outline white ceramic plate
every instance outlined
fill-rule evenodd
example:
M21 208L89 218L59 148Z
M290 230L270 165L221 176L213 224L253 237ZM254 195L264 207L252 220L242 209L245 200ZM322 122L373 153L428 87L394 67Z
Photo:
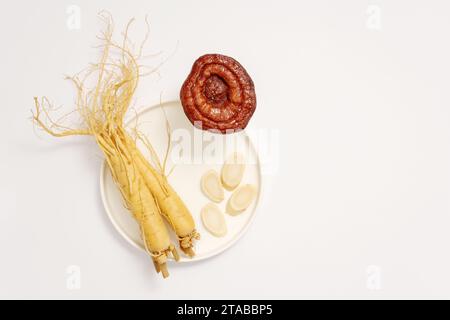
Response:
M197 255L192 259L182 256L181 261L196 261L212 257L222 252L231 246L243 235L254 218L261 187L261 180L259 160L256 152L250 140L245 131L230 135L214 134L196 129L191 124L185 115L180 102L175 101L145 109L127 123L128 128L137 127L151 142L158 155L163 159L168 141L165 118L169 121L172 133L172 146L167 165L169 169L175 166L169 177L170 183L185 202L194 217L197 229L201 235L201 240L197 242L195 249ZM205 172L214 168L219 174L226 157L235 150L241 152L245 155L247 166L242 183L255 185L258 196L249 208L239 216L231 216L225 213L226 202L232 193L225 191L225 199L219 206L224 213L228 229L228 234L222 238L215 237L205 230L200 217L201 208L210 202L202 192L200 188L200 179ZM108 167L104 162L101 169L100 182L101 194L106 213L116 229L127 241L135 247L144 250L138 226L130 214L124 207L120 193L115 185ZM148 156L146 148L138 143L142 151ZM178 243L172 231L173 242Z

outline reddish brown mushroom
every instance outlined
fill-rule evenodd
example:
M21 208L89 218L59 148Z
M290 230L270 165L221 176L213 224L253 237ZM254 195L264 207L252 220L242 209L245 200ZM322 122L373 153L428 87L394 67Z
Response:
M201 57L194 63L192 70L182 87L180 95L182 104L185 112L192 124L201 129L208 130L217 130L224 134L241 130L246 127L256 108L256 97L254 83L246 71L239 62L230 57L217 54L209 54Z

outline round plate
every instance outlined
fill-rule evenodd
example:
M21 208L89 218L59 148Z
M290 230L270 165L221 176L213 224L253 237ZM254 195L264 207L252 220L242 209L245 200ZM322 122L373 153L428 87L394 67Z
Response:
M197 228L201 235L201 240L197 241L195 246L196 256L192 259L182 256L180 261L196 261L212 257L222 252L231 246L243 235L254 218L261 187L261 176L258 156L254 147L245 131L229 135L214 134L194 128L187 118L179 101L165 103L145 109L140 112L127 123L127 128L136 128L148 138L162 162L166 153L168 140L166 121L170 124L171 138L171 150L167 159L166 172L170 172L169 181L191 211ZM220 238L214 237L203 226L200 215L201 208L210 202L202 192L200 186L201 177L208 170L215 169L219 174L226 158L234 151L238 151L244 155L246 160L246 168L242 184L251 184L255 186L258 192L255 200L245 212L238 216L232 216L225 213L226 203L232 193L225 191L225 200L218 205L224 213L228 229L227 236ZM124 206L121 195L112 178L108 166L104 162L101 169L100 182L102 200L107 214L112 223L119 233L131 244L137 248L144 249L138 225ZM144 144L138 141L138 145L144 154L149 158L150 154ZM174 244L178 244L176 237L170 229Z

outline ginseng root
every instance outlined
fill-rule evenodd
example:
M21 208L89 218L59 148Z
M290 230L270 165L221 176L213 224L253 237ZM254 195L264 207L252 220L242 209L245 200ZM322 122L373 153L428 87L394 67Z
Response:
M164 169L158 161L159 171L150 165L141 152L134 144L134 148L132 152L136 165L141 173L146 184L153 194L161 211L162 214L166 219L177 235L179 240L180 247L184 253L191 257L195 255L193 248L196 240L201 238L195 227L195 223L189 210L180 197L168 182L166 175L164 175ZM132 142L128 142L128 145L132 146ZM131 139L128 135L127 142Z
M163 216L169 221L179 238L182 250L188 254L193 255L193 240L198 238L193 219L185 205L169 184L164 173L156 169L143 157L131 135L124 129L124 117L131 104L143 67L137 64L142 55L142 44L137 54L132 53L128 32L131 22L127 27L121 45L112 41L113 25L110 15L102 13L101 17L106 23L106 29L100 38L103 40L101 60L79 75L68 78L75 86L77 93L75 110L69 115L78 114L82 127L74 129L64 124L52 120L50 113L51 105L46 97L39 101L36 97L33 118L35 124L49 134L56 137L83 135L93 136L104 155L114 180L122 195L124 203L140 226L141 234L146 250L152 258L157 271L168 277L166 259L172 254L176 261L180 258L174 246L170 241L168 231L163 220ZM94 80L94 88L86 88L87 79Z

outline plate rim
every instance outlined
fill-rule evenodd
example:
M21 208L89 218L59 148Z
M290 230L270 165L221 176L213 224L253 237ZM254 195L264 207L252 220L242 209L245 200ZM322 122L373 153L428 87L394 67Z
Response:
M250 137L246 133L251 149L253 149L256 156L257 174L259 182L259 188L255 200L255 206L248 221L238 233L223 246L219 250L215 250L208 254L190 259L183 256L177 263L183 263L196 262L206 260L216 256L226 251L236 244L247 232L255 219L258 211L258 206L263 187L263 183L259 156ZM105 184L107 165L106 161L103 159L100 168L100 191L102 203L109 220L112 224L117 232L134 248L140 251L144 251L144 249L132 239L118 223L114 218L110 208L109 203L106 198ZM125 127L134 120L135 116L142 114L156 108L174 104L181 104L181 100L171 100L163 102L154 105L148 106L136 112L136 114L132 119L128 119L125 123ZM176 262L170 259L169 262Z

